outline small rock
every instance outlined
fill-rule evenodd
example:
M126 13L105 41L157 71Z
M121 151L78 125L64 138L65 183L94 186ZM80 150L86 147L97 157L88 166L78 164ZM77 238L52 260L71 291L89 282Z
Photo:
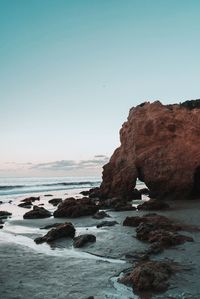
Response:
M3 218L7 218L7 217L12 215L12 213L5 211L0 211L0 217Z
M40 199L40 197L28 197L30 198L26 198L22 200L20 201L22 202L31 203L37 201L41 200Z
M103 221L95 226L98 228L99 228L107 226L113 226L119 223L115 221Z
M29 208L27 209L31 208L32 204L32 202L24 202L19 204L18 205L18 206L24 208Z
M83 247L83 246L89 242L96 242L96 236L95 236L91 234L84 234L86 235L81 235L74 238L73 246L77 248Z
M48 197L52 197L54 195L50 194L46 194L43 196Z
M42 207L34 206L33 205L33 210L30 211L24 214L23 217L25 219L33 219L46 218L51 216L51 213L49 211Z
M82 191L79 193L85 196L88 196L90 192L89 190L85 190L83 191Z
M62 198L54 198L48 201L48 202L54 206L56 206L60 203L62 202Z
M96 212L92 218L97 219L102 219L106 217L110 217L110 215L109 215L104 211L98 211L97 214Z

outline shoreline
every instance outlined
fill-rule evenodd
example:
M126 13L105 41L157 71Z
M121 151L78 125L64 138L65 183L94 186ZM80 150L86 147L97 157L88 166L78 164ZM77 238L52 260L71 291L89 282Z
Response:
M125 299L129 298L138 299L138 295L134 294L131 289L117 282L119 274L132 265L133 261L126 258L126 254L146 250L147 244L138 240L134 236L136 230L132 227L125 227L121 224L127 216L143 216L147 211L134 211L116 212L108 209L107 213L112 217L108 219L119 223L111 227L96 228L96 224L100 221L88 216L77 218L63 218L29 219L25 220L21 218L29 209L17 207L24 194L10 204L6 203L0 206L1 210L15 211L10 219L9 217L0 233L0 262L1 272L0 276L2 299L21 298L29 297L41 299L54 298L85 299L90 296L99 299L105 298L114 299L121 298ZM200 297L200 286L198 286L198 278L200 274L198 267L200 259L198 245L200 241L200 234L196 232L186 233L194 238L194 243L187 243L168 249L152 258L154 260L170 259L191 268L190 271L183 271L177 274L170 279L171 286L164 294L154 294L151 298L165 298L195 299ZM58 240L55 246L51 247L47 244L38 245L33 242L34 238L45 234L48 230L40 230L40 227L57 222L63 223L65 221L71 221L76 228L77 235L84 233L93 233L98 238L96 242L80 249L73 249L71 240ZM200 215L200 203L196 199L186 201L169 201L171 209L156 212L186 224L197 225ZM52 197L41 196L40 203L44 203L44 207L53 212L56 208L49 204L48 200L54 197L60 197L64 198L72 196L76 198L82 197L76 190L71 190L66 196L62 190L54 193ZM58 285L60 290L56 296L54 288ZM34 286L41 291L37 295L34 291ZM53 280L52 284L48 285L42 281L50 281ZM24 277L28 270L29 275Z

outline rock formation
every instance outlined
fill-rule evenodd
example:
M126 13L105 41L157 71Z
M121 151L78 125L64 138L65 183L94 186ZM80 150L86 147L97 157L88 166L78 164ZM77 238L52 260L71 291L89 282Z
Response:
M130 110L127 122L124 123L120 131L120 147L115 150L108 164L103 167L103 180L100 189L101 197L113 197L120 196L126 198L131 198L137 179L143 181L149 189L151 194L158 198L171 197L175 198L180 197L196 196L200 195L200 100L195 101L188 101L181 104L168 105L164 105L157 101L152 103L146 102Z

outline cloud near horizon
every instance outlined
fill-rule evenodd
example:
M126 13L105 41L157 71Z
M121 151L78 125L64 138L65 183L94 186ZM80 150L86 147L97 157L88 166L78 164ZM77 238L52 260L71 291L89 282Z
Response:
M74 172L91 170L93 171L102 169L100 168L107 163L109 159L110 158L105 155L95 155L92 159L80 160L81 161L71 160L60 160L48 162L40 163L32 163L30 162L24 163L8 162L4 163L0 169L1 172L8 171L10 172L13 171L17 172L18 170L21 171L33 172L35 171L43 173L50 172L69 172L72 174L74 170Z

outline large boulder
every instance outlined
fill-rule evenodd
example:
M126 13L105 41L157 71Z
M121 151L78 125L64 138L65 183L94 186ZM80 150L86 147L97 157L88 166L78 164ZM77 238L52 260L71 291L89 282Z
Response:
M30 211L29 211L23 215L23 218L26 219L32 219L47 218L51 216L51 213L49 211L42 207L34 206L33 205L33 209Z
M84 216L94 215L98 210L98 208L96 204L90 199L86 197L80 199L76 199L72 197L66 199L58 206L57 210L53 214L55 218L58 217L69 217L74 218Z
M133 290L139 292L145 291L156 292L164 291L168 288L169 284L168 281L171 275L173 274L174 270L170 263L157 261L144 261L146 262L141 262L137 264L136 265L132 271L126 274L121 278L120 277L119 282L132 286Z
M103 180L100 189L101 196L108 197L121 196L128 199L133 193L137 178L143 181L154 196L158 198L173 197L173 198L182 197L200 196L200 116L199 101L188 102L185 104L163 105L158 101L152 103L146 102L130 110L127 122L124 123L120 132L120 139L121 143L120 147L115 150L108 164L103 167Z
M42 237L36 238L34 241L38 244L45 242L50 243L58 239L63 238L74 238L75 234L75 229L72 223L68 222L59 225L54 228L51 229L47 234Z

